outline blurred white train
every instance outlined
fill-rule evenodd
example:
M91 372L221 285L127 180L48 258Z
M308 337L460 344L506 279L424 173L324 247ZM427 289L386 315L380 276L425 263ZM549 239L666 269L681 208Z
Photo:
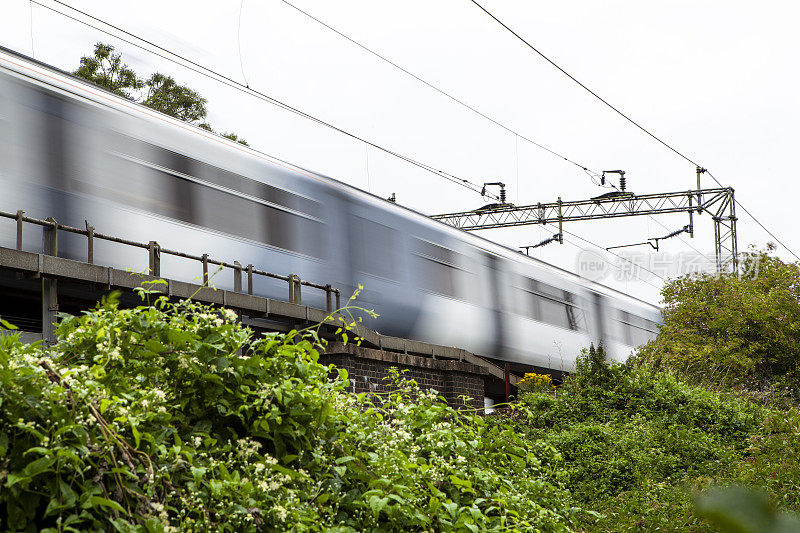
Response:
M5 49L0 49L0 210L42 218L52 216L61 223L81 227L88 220L101 232L143 242L155 240L163 247L211 256L321 283L331 283L346 293L360 283L365 287L359 302L381 314L367 325L385 334L456 346L497 359L569 372L581 349L602 339L611 357L623 361L635 347L655 337L661 316L658 308L502 246L457 229L333 179L302 169L126 100L71 75ZM143 271L147 265L146 253L97 241L95 263ZM85 239L64 233L59 236L60 255L85 260ZM163 257L161 271L170 277L192 281L198 273L176 258ZM286 284L261 280L254 291L261 296L286 298ZM14 223L0 220L0 246L14 247ZM306 290L303 303L324 308L323 296ZM227 279L213 279L215 286L232 289Z

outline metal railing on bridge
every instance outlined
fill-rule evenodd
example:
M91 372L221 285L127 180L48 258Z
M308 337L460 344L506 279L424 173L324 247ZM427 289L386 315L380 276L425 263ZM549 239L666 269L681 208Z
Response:
M57 256L57 232L61 231L85 236L87 240L87 262L94 265L94 243L96 239L147 250L149 258L149 274L157 277L161 276L161 254L192 260L201 263L203 285L209 282L209 265L214 265L222 269L228 268L233 271L234 291L242 293L244 273L247 280L246 293L252 295L254 286L254 276L260 276L279 280L288 283L288 302L301 304L301 295L303 286L324 291L326 295L326 310L330 312L341 307L341 291L330 284L323 285L304 280L294 274L284 275L268 272L257 268L250 264L243 266L237 261L227 262L211 258L209 254L195 255L161 247L155 240L144 243L96 232L94 227L87 222L84 230L59 223L52 218L43 220L25 216L23 210L12 213L0 211L0 217L16 220L16 250L23 250L23 227L25 223L42 226L42 254Z

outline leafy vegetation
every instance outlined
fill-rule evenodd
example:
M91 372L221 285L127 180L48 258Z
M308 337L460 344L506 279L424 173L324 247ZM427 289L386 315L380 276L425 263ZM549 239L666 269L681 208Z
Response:
M14 531L246 531L271 530L394 531L570 531L570 521L580 512L567 506L568 494L548 480L554 449L466 411L458 413L433 392L419 390L414 383L395 374L397 390L383 397L347 394L347 375L317 363L321 344L314 331L256 338L236 321L235 313L188 302L172 303L161 296L152 305L120 310L113 298L81 316L64 318L58 328L58 343L51 348L22 344L12 335L0 338L0 529Z
M800 414L791 385L797 383L797 269L762 252L748 254L746 268L759 264L759 278L694 276L671 281L664 290L667 307L662 334L626 364L608 363L602 347L587 349L564 384L556 390L547 375L527 374L522 381L521 399L494 416L482 417L466 408L455 409L395 371L390 377L394 389L384 394L352 395L346 373L317 362L324 344L313 330L258 337L238 323L233 311L157 297L152 305L120 310L113 297L81 316L62 319L56 346L23 345L15 335L0 336L0 529L15 531L384 531L668 531L752 533L800 531L800 453ZM353 322L351 315L339 328L345 341Z
M638 360L649 366L673 371L692 382L714 387L734 387L747 390L766 400L800 400L800 284L800 269L797 264L785 263L770 254L771 246L766 250L743 254L743 275L687 276L670 281L662 291L665 304L663 325L657 341L642 350Z
M797 485L800 480L800 413L795 409L778 412L745 399L686 384L671 374L646 368L606 362L603 351L592 348L580 358L577 370L555 394L529 393L523 396L511 419L530 439L547 443L556 448L562 460L557 466L557 478L569 488L578 506L598 512L596 516L584 514L578 526L587 531L711 531L707 518L720 519L719 525L726 525L727 506L711 513L710 500L698 509L694 505L695 494L719 484L739 483L764 487L785 509L800 510L800 495Z
M183 121L195 124L208 131L214 132L211 126L204 120L207 115L206 100L196 91L175 81L173 77L160 73L154 73L146 78L142 78L126 64L122 60L121 54L114 52L114 47L103 43L96 43L93 55L80 58L80 65L73 73L78 76L105 88L110 91L129 100L134 101ZM244 145L249 144L235 133L221 133L222 136Z

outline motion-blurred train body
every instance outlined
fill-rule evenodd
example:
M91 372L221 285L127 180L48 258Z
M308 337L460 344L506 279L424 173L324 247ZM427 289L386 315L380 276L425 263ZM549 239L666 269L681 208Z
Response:
M569 372L580 349L602 339L612 357L620 360L656 334L661 315L658 308L502 246L454 228L330 178L305 170L126 100L75 77L5 49L0 49L0 210L42 218L50 216L65 224L82 228L86 219L100 232L142 242L155 240L163 247L253 265L261 269L340 287L345 295L359 284L365 286L358 303L381 314L367 325L383 333L459 347L503 360ZM142 251L97 240L95 263L144 271L148 259ZM198 277L197 266L165 255L161 271L169 277L191 281ZM59 255L85 261L85 237L63 233L59 235ZM255 286L255 294L285 299L289 291L284 283L262 279ZM15 227L11 220L0 220L0 246L14 247ZM324 296L309 290L303 292L303 303L324 308ZM219 288L232 289L232 279L220 275L211 281Z

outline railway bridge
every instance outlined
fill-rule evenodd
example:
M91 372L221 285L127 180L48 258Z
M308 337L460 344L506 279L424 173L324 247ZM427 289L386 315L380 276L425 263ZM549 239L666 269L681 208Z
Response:
M55 340L54 326L59 312L76 313L89 308L111 291L120 291L122 306L137 306L142 302L134 290L139 286L154 290L175 299L191 298L200 302L234 309L244 324L259 332L285 331L323 322L342 305L340 291L329 284L321 284L301 279L296 275L271 273L249 265L217 260L206 254L196 256L176 250L161 249L155 242L141 243L99 233L87 224L85 229L65 226L52 219L41 220L28 217L21 212L14 213L0 212L0 219L11 219L16 225L16 248L0 247L0 316L19 327L26 342ZM485 397L497 402L506 400L515 392L518 379L511 365L494 361L459 348L382 335L356 323L356 333L363 340L359 345L342 343L336 338L334 325L324 325L320 334L330 342L320 361L348 369L353 392L377 392L388 386L384 380L392 366L403 369L424 388L435 388L452 404L464 405L463 397L469 397L468 405L483 409ZM94 248L97 241L140 249L148 258L150 274L143 274L94 263ZM195 262L203 283L193 283L171 278L160 271L162 255L172 255ZM58 242L60 233L85 237L85 261L59 256ZM260 276L286 282L286 300L253 295L254 279ZM215 267L233 276L234 290L219 290L208 285L210 268ZM325 295L326 309L303 304L303 295L310 291L322 291ZM25 226L38 227L41 232L41 247L34 241L39 231L32 232ZM158 279L166 283L153 284Z

